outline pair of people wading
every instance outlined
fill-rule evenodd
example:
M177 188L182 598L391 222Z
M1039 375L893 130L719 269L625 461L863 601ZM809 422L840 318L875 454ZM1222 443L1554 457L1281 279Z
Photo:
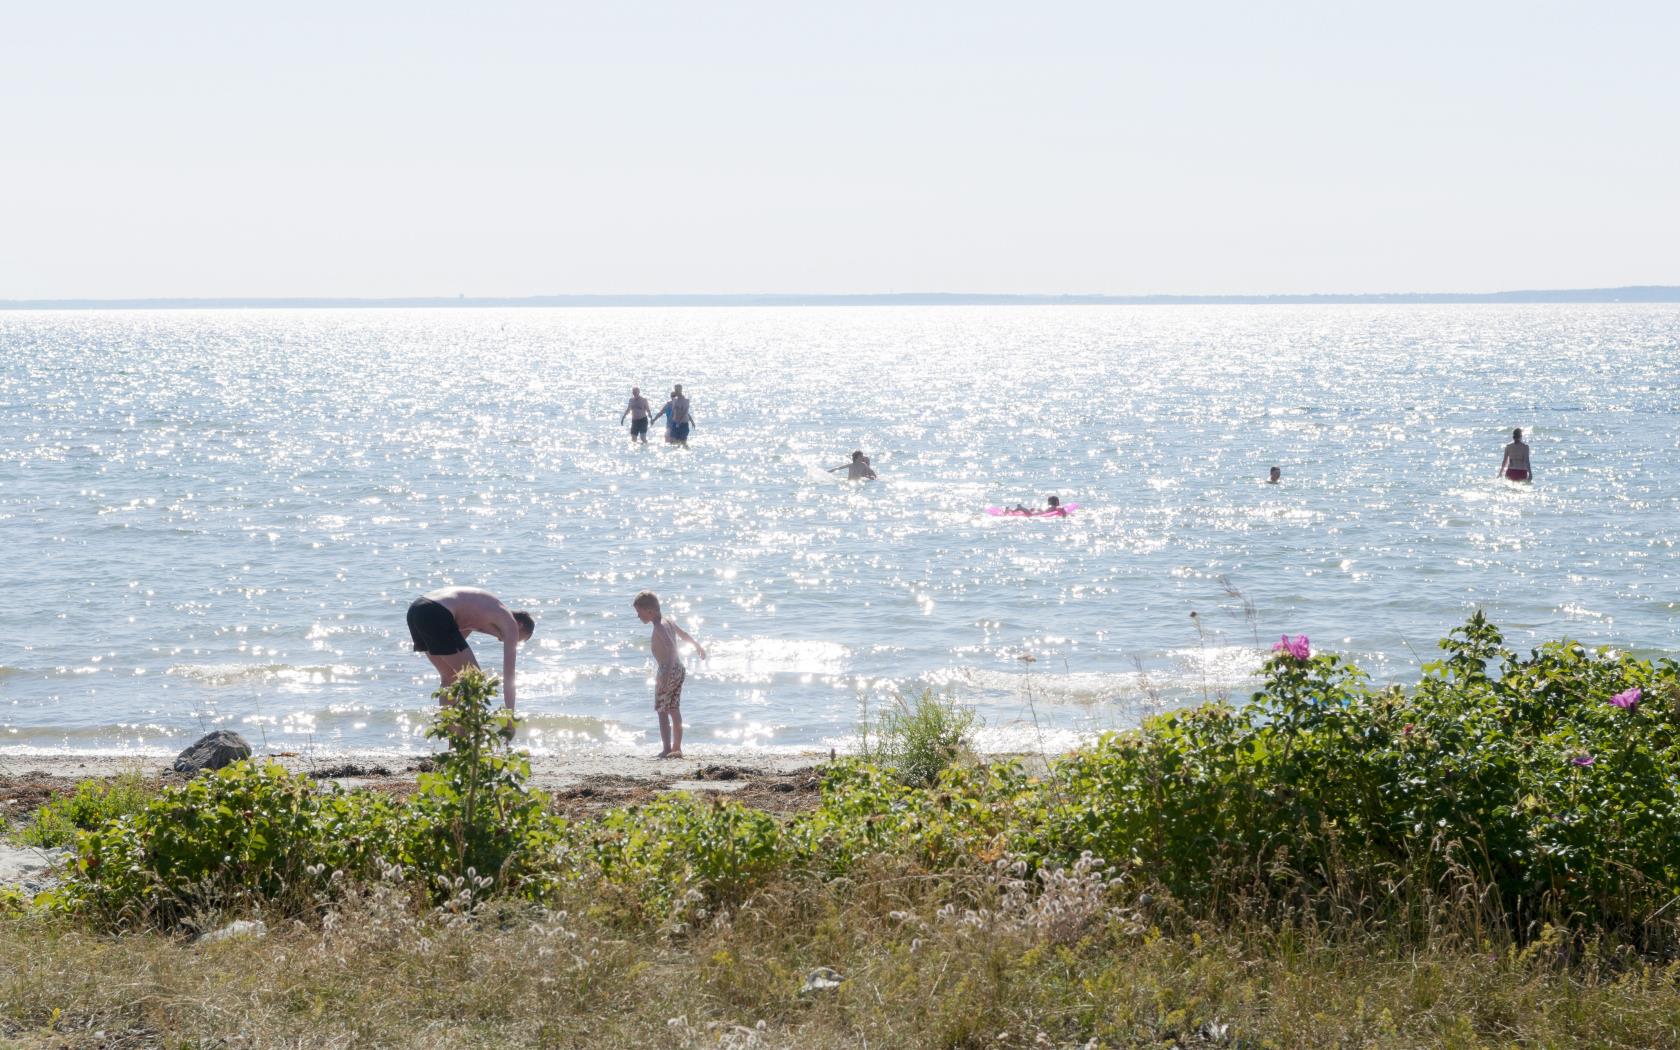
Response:
M683 393L682 384L676 384L666 404L656 412L650 412L650 402L640 394L639 387L633 387L629 401L621 415L621 425L627 416L630 420L630 439L645 444L650 423L662 417L666 419L666 442L686 447L694 421L689 400Z

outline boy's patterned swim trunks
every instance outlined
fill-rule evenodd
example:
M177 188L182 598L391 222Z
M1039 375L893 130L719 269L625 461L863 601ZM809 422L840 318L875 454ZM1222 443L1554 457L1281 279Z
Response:
M671 714L676 712L680 703L682 689L686 676L684 668L680 664L669 668L661 668L656 682L655 699L655 713Z

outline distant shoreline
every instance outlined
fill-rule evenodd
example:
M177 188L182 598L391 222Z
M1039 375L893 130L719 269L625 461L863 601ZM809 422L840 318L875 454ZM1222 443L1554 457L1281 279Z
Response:
M863 306L1002 306L1323 305L1581 304L1680 303L1680 286L1649 285L1594 289L1526 290L1479 293L1393 293L1233 295L1079 295L931 293L839 294L603 294L514 297L464 297L329 298L325 297L74 299L0 300L0 310L289 309L421 308L784 307Z

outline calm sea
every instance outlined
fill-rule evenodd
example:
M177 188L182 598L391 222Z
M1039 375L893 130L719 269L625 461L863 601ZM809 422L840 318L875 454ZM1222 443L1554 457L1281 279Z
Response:
M0 312L0 750L172 750L212 726L231 726L267 749L419 748L436 676L409 648L403 613L412 596L445 583L482 585L537 615L538 631L521 655L520 694L534 748L647 750L654 733L647 633L629 608L635 591L652 587L712 655L692 663L684 707L692 749L845 747L864 713L928 686L978 708L989 747L1055 747L1161 708L1250 691L1261 650L1284 631L1349 655L1380 680L1405 680L1469 611L1483 607L1519 647L1563 635L1652 655L1680 652L1680 309L1668 306L1444 306ZM630 446L617 420L633 382L659 402L674 381L686 385L698 420L690 450ZM1495 480L1502 445L1516 425L1532 434L1535 485ZM1065 521L991 518L983 508L1055 494L1082 507ZM858 447L872 456L881 481L849 484L828 473Z

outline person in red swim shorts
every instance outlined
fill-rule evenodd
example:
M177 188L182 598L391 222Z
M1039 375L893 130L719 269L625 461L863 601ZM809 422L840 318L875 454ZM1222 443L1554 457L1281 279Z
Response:
M1508 480L1519 482L1528 482L1532 480L1530 456L1530 446L1524 442L1522 428L1515 428L1513 432L1513 440L1505 446L1503 458L1499 473Z

